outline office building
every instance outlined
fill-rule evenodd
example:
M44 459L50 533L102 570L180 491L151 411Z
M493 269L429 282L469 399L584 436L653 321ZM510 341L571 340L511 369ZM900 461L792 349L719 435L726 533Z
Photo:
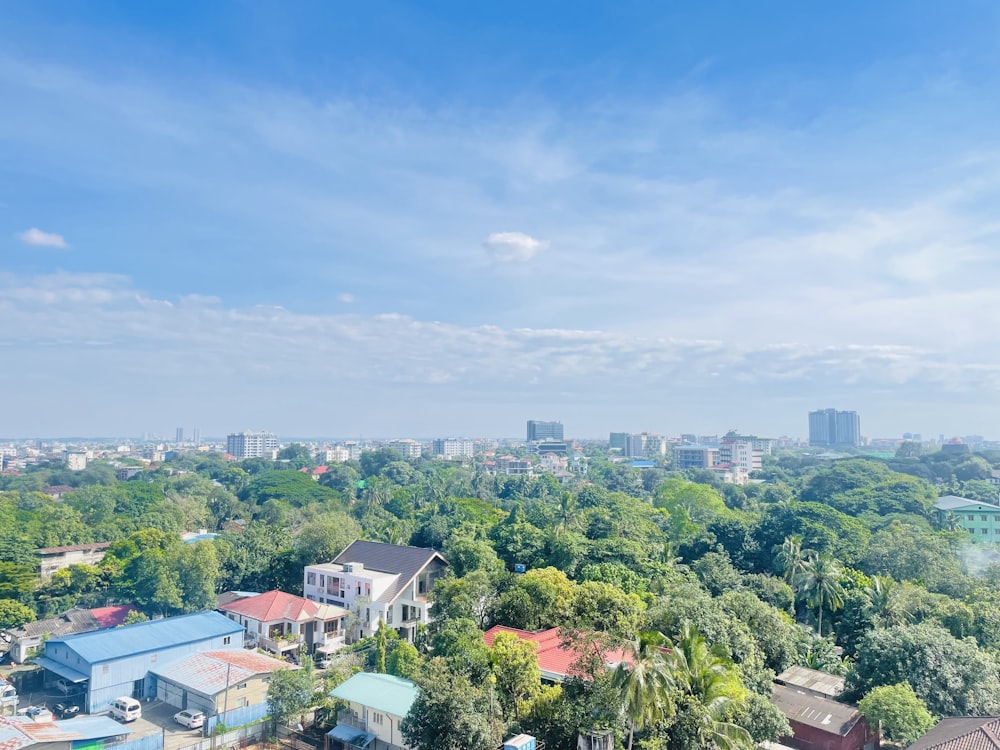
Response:
M676 468L683 469L695 468L700 469L710 469L719 463L719 448L715 446L696 445L676 445L673 449L673 457Z
M861 444L860 422L859 415L854 411L840 411L831 408L809 412L809 442L811 446L824 447L842 447L851 446L855 447Z
M666 439L663 435L651 434L646 432L637 434L628 434L626 438L626 444L624 453L627 457L642 458L652 458L661 457L666 455Z
M88 460L88 456L86 452L73 451L66 454L66 465L68 470L73 471L81 471L87 469Z
M278 439L273 433L265 432L243 432L228 435L226 452L238 460L257 457L274 458L278 449Z
M422 454L422 444L416 440L410 439L396 439L389 441L385 444L387 448L394 450L400 454L405 459L419 459Z
M556 421L545 421L529 420L527 423L527 442L554 441L564 441L564 434L563 423Z
M184 442L184 427L177 427L175 433L175 444L180 444Z
M736 471L736 475L745 476L762 469L763 450L754 447L753 441L749 440L726 439L720 444L718 458L720 463L727 464Z
M433 454L437 457L442 457L449 460L459 458L467 457L471 458L473 454L474 445L472 440L461 438L448 438L446 439L435 439L432 444L432 448Z
M621 452L625 452L628 436L629 434L625 432L611 432L609 442L609 450L617 450Z

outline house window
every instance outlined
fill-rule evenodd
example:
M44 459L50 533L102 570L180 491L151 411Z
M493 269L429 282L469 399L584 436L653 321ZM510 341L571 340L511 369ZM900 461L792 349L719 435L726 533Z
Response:
M336 633L338 630L338 620L330 620L325 623L324 628L324 633ZM1000 530L997 531L1000 533Z
M108 674L109 670L109 665L105 664L106 665L102 665L102 674Z
M223 645L230 645L231 643L231 636L225 636L223 639Z
M248 683L244 682L237 685L237 689L239 690L246 689Z
M157 653L156 655L155 653L150 656L150 662L152 663L156 663L157 659Z
M307 572L306 581L307 585L315 585L316 581L316 572Z
M237 700L237 708L241 708L246 707L249 705L247 697L242 697Z
M393 609L392 605L389 605L386 610L386 624L393 624Z
M988 520L988 516L984 515L982 515L981 518L982 522L983 520L984 522Z
M361 594L361 586L360 581L357 585L357 595L360 596Z
M370 717L373 724L379 725L383 725L383 715L379 713L373 713Z
M320 587L324 587L326 578L324 574L320 574L319 579L319 583Z
M968 515L967 518L968 520L973 521L975 520L975 516L973 515Z
M981 534L986 535L988 532L988 530L984 528L982 529L981 530Z

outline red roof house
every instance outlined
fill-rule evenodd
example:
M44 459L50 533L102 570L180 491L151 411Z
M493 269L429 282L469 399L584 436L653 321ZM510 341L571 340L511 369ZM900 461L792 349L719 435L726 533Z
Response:
M346 608L317 602L277 590L273 590L262 594L238 599L222 605L217 609L232 620L243 625L251 639L267 650L278 653L295 650L304 643L310 652L317 651L325 652L333 650L344 643L344 625L350 613Z
M484 640L487 646L492 646L497 634L501 632L511 633L523 640L534 643L539 666L543 679L559 683L570 676L583 676L573 671L573 665L585 656L583 650L563 643L560 637L559 628L553 628L543 631L533 632L497 625L484 632ZM631 663L630 654L624 649L605 649L601 656L606 666L613 667L621 663Z

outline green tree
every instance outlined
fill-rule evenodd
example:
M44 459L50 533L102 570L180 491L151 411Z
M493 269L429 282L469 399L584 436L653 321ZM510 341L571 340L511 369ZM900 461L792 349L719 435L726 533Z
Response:
M421 665L421 657L416 647L404 640L398 640L387 658L387 669L390 674L407 679L414 679L418 673Z
M836 611L843 606L844 598L844 591L840 581L842 569L838 561L829 555L821 555L808 561L802 576L802 588L808 599L809 603L817 608L818 618L818 633L822 635L824 610Z
M501 743L505 726L498 715L489 687L475 686L465 675L453 673L443 658L431 658L416 680L420 691L408 714L401 723L402 734L407 744L416 750L495 750Z
M216 587L220 572L219 564L214 541L203 540L190 544L181 545L177 551L175 563L184 611L191 612L211 609L216 606Z
M885 738L906 745L911 744L934 726L935 721L925 705L906 682L873 688L859 703L859 710L872 723L878 723Z
M32 608L16 600L7 598L8 599L0 599L0 629L10 629L19 627L24 624L35 620L36 614Z
M275 734L278 726L287 726L298 715L308 708L313 700L314 680L310 663L307 659L307 666L300 669L283 669L275 671L272 675L267 694L268 710L272 720Z
M628 660L623 660L616 668L613 675L613 683L628 720L629 735L628 750L632 749L635 733L660 722L672 715L674 708L672 701L673 682L671 669L668 665L660 646L665 640L661 634L653 633L637 639L630 644Z
M801 535L792 535L786 537L780 545L775 545L772 550L776 564L785 581L794 588L799 587L807 567L810 556L814 554L811 550L806 550L802 548L803 541Z
M541 677L534 644L511 633L498 632L490 649L490 662L499 702L507 717L513 717L516 721L520 721L520 707L523 702L530 700L540 691Z

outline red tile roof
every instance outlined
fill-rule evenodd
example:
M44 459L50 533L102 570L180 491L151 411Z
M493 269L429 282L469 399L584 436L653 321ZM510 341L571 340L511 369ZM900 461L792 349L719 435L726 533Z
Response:
M116 627L124 623L129 613L138 609L132 604L127 604L90 609L90 612L98 622L101 628L107 628Z
M573 674L572 665L583 656L580 650L564 645L561 640L558 627L542 631L533 632L497 625L484 632L484 640L487 646L492 646L497 634L501 632L512 633L521 639L534 643L539 667L546 679L561 680ZM603 655L605 664L630 663L631 659L627 651L620 649L607 650Z
M219 607L221 611L239 614L261 622L270 622L280 620L301 621L315 618L319 610L317 603L304 598L276 590L273 590L259 595L241 599Z

